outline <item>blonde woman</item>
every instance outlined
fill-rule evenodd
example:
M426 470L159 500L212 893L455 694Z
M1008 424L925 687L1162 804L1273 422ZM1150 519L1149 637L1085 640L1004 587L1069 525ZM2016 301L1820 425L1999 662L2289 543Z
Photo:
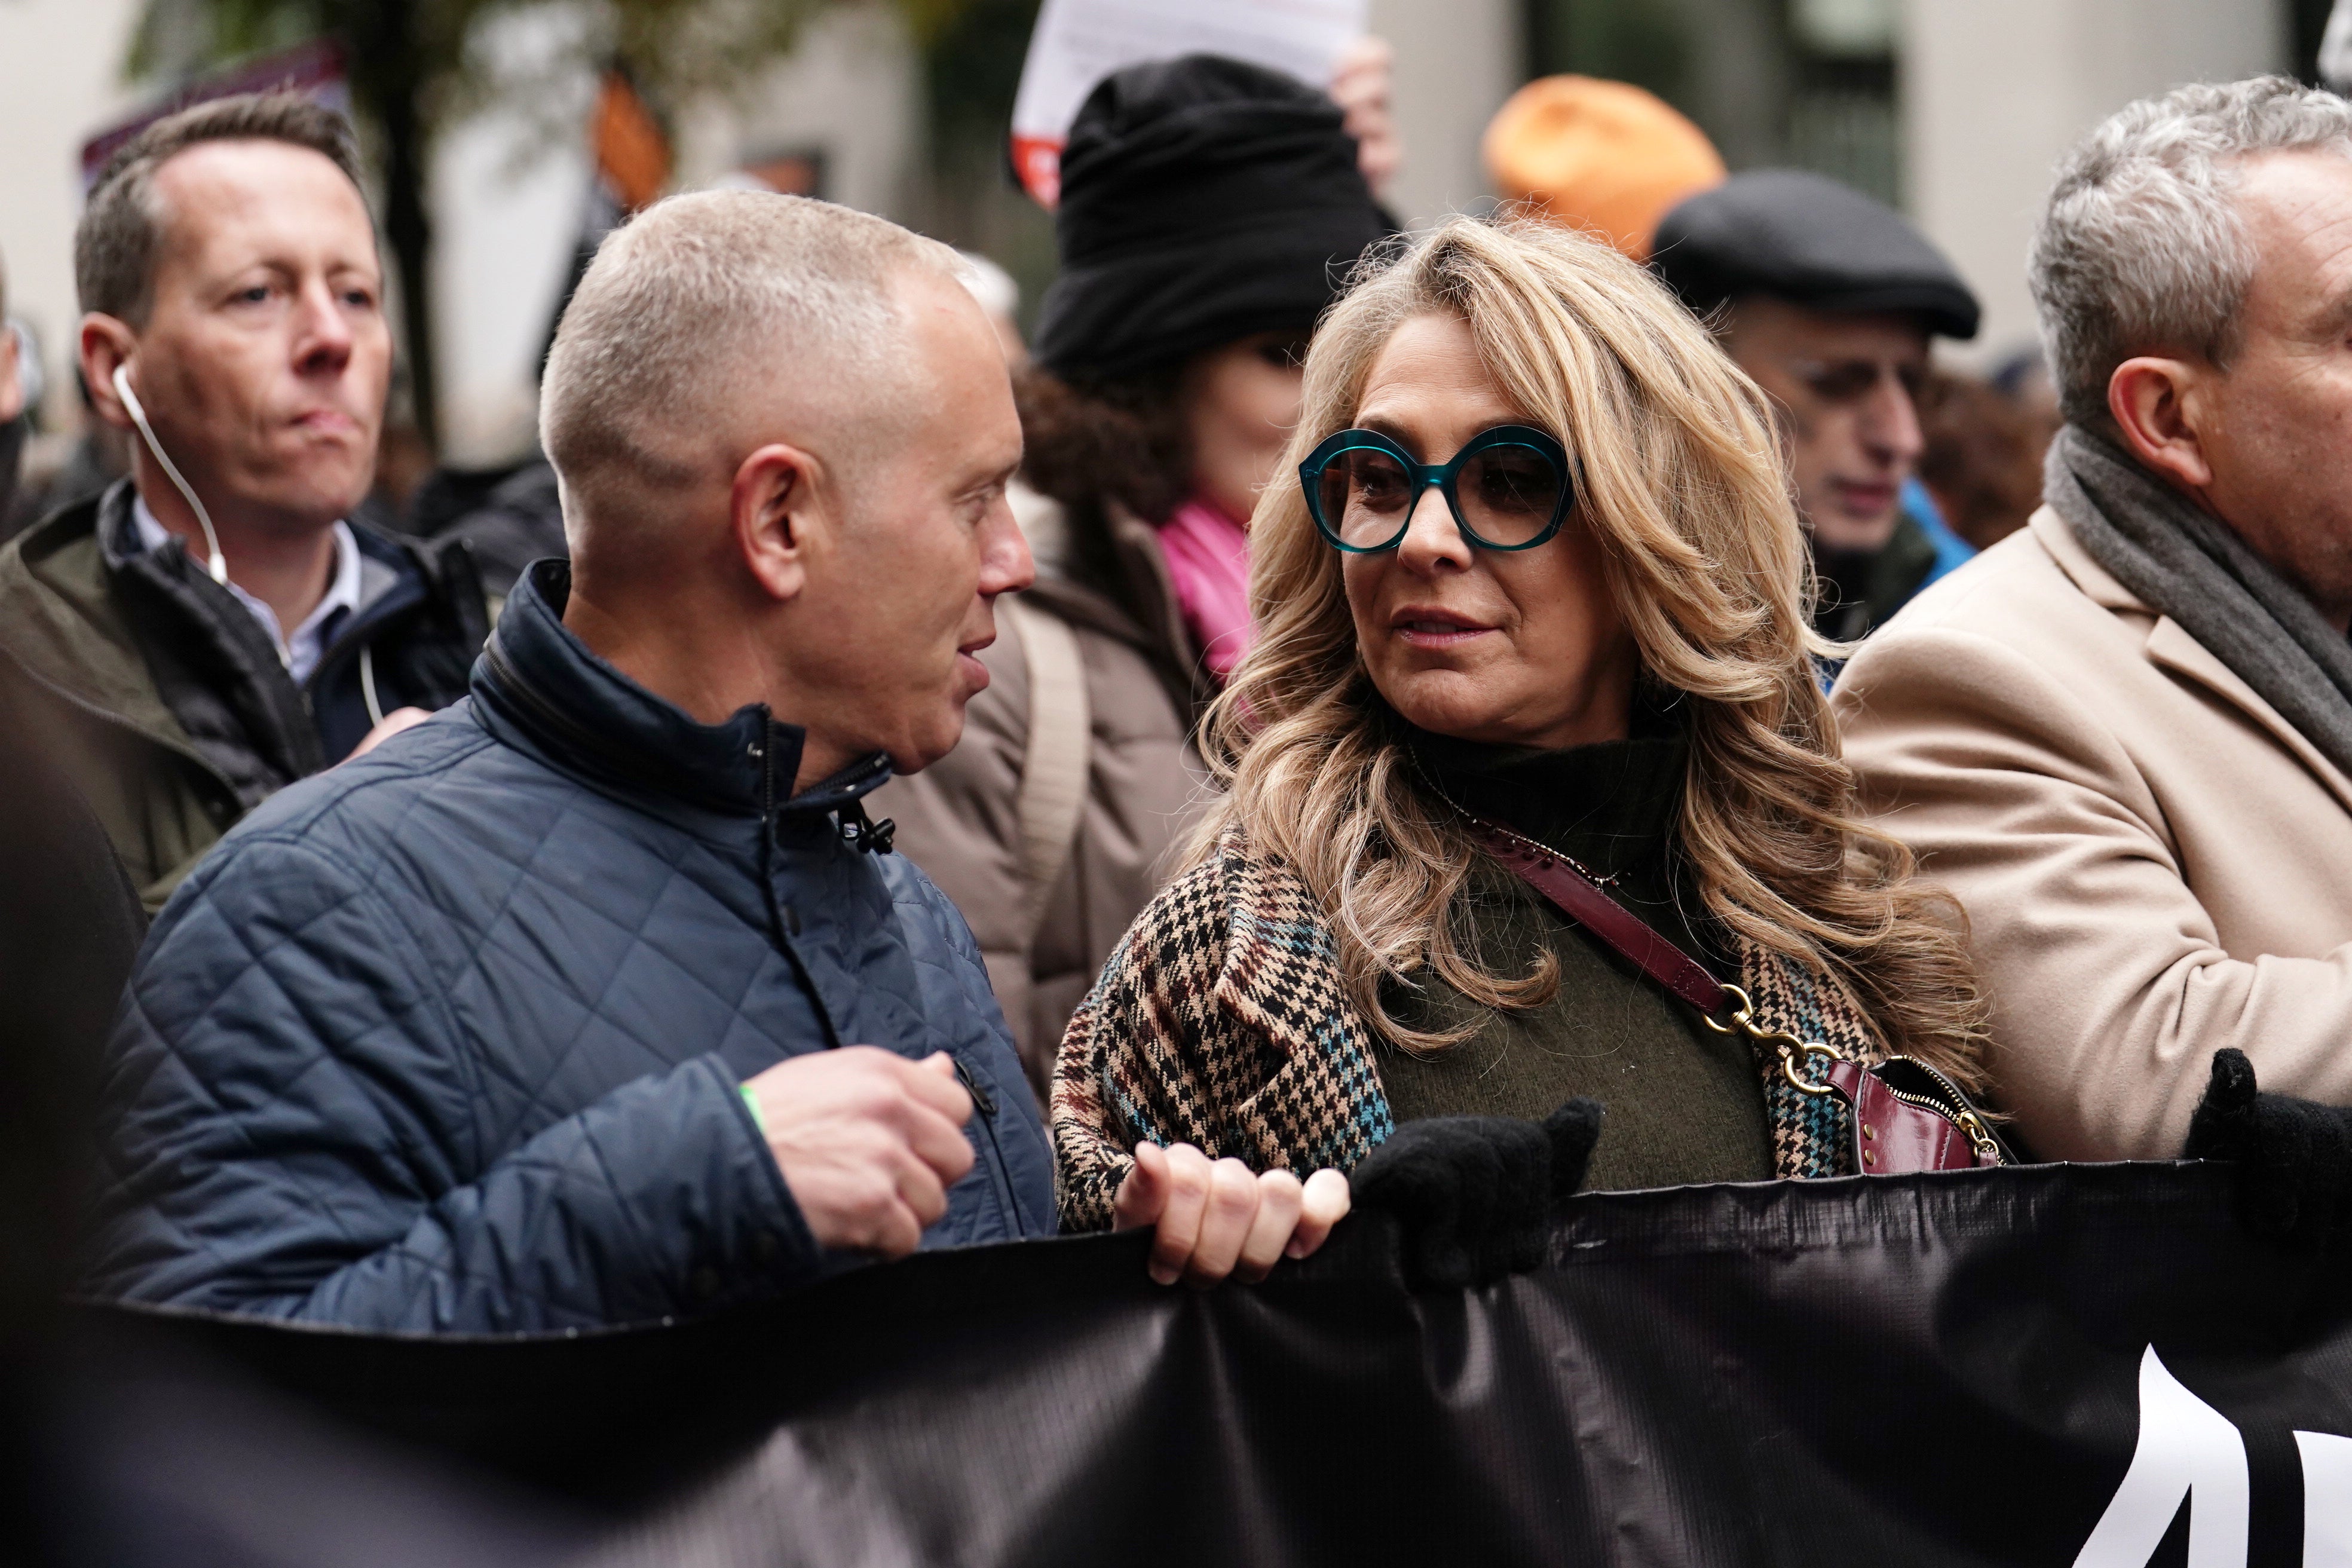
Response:
M1064 1228L1156 1225L1155 1278L1253 1276L1316 1247L1347 1204L1346 1173L1405 1121L1474 1114L1536 1119L1580 1096L1607 1110L1586 1184L1606 1188L1843 1173L1855 1167L1843 1100L1805 1090L1820 1062L1787 1059L1790 1037L1858 1063L1905 1052L1970 1089L1980 1081L1981 1010L1948 904L1914 881L1902 847L1862 826L1812 667L1804 547L1765 399L1653 277L1609 248L1545 226L1454 219L1364 279L1328 317L1307 358L1304 416L1287 458L1300 482L1268 489L1253 518L1252 604L1262 633L1208 719L1209 752L1225 790L1191 847L1189 868L1142 913L1073 1021L1058 1058L1052 1111ZM1750 1029L1726 1029L1506 867L1522 850L1561 863L1748 1002Z

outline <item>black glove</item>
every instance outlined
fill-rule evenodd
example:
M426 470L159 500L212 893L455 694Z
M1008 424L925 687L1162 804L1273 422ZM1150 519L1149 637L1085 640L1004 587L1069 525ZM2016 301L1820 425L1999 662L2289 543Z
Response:
M1550 1205L1582 1184L1604 1114L1599 1102L1580 1098L1564 1103L1540 1124L1518 1119L1476 1116L1443 1117L1407 1122L1357 1166L1350 1177L1352 1202L1358 1209L1391 1214L1401 1225L1407 1277L1415 1285L1457 1288L1491 1283L1507 1272L1531 1269L1543 1261L1546 1221Z
M2242 1051L2224 1048L2214 1055L2209 1089L2193 1117L2184 1157L2231 1162L2241 1167L2241 1214L2250 1229L2273 1239L2312 1245L2327 1237L2348 1212L2345 1201L2352 1186L2352 1110L2258 1091L2254 1071Z

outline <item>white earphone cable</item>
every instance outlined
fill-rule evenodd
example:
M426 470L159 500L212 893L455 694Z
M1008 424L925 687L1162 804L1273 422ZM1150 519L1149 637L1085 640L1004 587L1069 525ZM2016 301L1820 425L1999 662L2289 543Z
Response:
M384 717L376 688L371 644L362 644L359 655L359 668L363 700L373 726L379 726L383 722Z
M216 583L226 584L228 569L211 520L194 489L162 447L139 401L131 389L126 364L117 364L110 384L144 439L148 448L192 509L204 532L208 552L206 571Z

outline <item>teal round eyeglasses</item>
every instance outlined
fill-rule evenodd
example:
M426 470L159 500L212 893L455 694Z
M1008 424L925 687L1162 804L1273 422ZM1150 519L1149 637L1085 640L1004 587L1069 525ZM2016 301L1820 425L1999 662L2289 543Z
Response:
M1343 552L1371 553L1394 549L1402 542L1421 497L1431 487L1439 489L1463 537L1476 548L1507 552L1535 548L1556 535L1574 500L1570 462L1562 443L1545 431L1507 424L1479 432L1444 465L1422 465L1396 439L1369 429L1342 430L1320 444L1297 470L1309 511L1323 538Z

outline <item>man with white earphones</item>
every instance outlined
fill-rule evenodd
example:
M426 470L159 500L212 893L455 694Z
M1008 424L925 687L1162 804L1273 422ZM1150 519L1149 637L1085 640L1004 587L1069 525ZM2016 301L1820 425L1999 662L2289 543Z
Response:
M352 519L372 484L392 364L377 244L343 119L298 95L223 99L159 121L117 151L92 187L76 237L80 366L97 417L132 433L131 478L35 525L0 552L0 646L53 705L63 761L100 819L152 911L225 830L281 787L365 750L460 697L488 627L479 581L463 550L418 547Z

